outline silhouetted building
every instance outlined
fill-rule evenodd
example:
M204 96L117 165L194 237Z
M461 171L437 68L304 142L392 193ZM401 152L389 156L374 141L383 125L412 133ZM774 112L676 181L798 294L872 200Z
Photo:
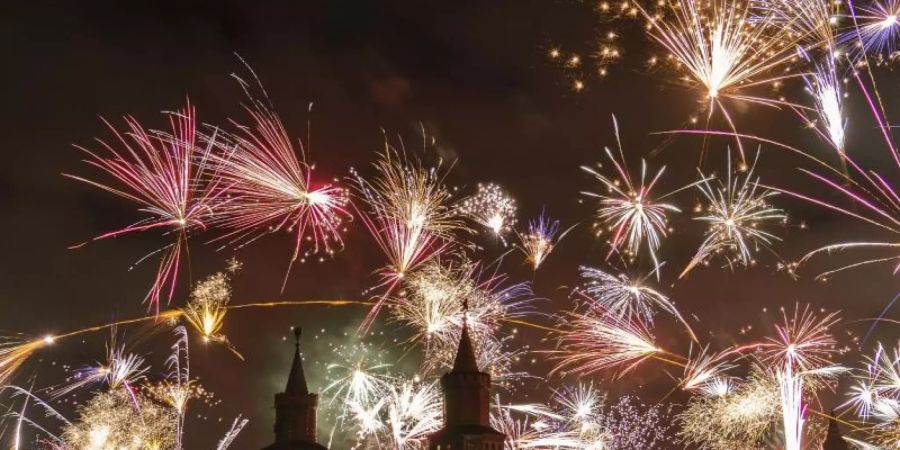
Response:
M469 335L467 326L464 321L459 345L452 370L444 375L441 380L444 396L444 427L429 436L429 450L502 450L506 436L490 427L490 396L491 378L489 374L479 371L474 348Z
M826 437L821 450L850 450L850 447L844 439L841 434L836 420L830 417ZM835 414L832 410L832 416Z
M304 373L299 348L301 329L297 326L294 330L295 338L295 351L291 369L284 392L275 395L276 420L274 429L275 435L275 442L262 450L327 450L327 448L316 443L316 433L317 395L309 392Z

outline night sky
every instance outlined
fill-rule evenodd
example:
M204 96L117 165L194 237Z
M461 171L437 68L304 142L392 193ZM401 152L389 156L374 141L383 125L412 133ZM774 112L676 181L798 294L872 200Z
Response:
M565 312L581 263L605 267L606 246L591 233L592 204L578 193L597 186L578 166L601 161L603 145L614 146L611 113L618 117L625 152L634 168L643 156L654 166L668 165L663 191L694 181L703 140L685 135L672 138L652 133L680 128L702 108L700 94L671 82L676 77L665 69L647 70L644 63L654 50L635 22L602 23L589 2L511 0L492 2L350 1L259 2L227 0L215 2L17 2L0 17L0 45L3 50L0 186L0 330L40 335L142 314L147 310L141 303L153 277L154 264L130 265L165 240L152 232L93 243L75 251L66 248L139 218L132 204L60 174L93 175L72 144L90 145L95 136L110 137L98 117L116 120L127 113L157 128L166 124L159 112L180 107L189 96L203 122L224 124L228 118L243 119L244 94L229 74L246 72L236 53L253 66L292 137L305 137L307 121L313 123L310 156L319 173L344 178L352 167L370 175L370 163L384 142L382 130L418 150L422 124L438 145L422 159L456 161L447 183L468 194L478 182L498 182L518 200L520 225L545 210L567 226L578 224L535 276L514 251L502 265L514 280L533 280L542 313ZM797 281L775 270L776 259L762 252L759 266L745 271L703 267L669 287L702 240L703 225L691 220L694 192L676 198L686 212L671 219L676 233L663 244L664 286L704 340L721 347L746 339L736 331L745 324L764 329L779 317L771 310L798 302L845 311L839 336L846 343L846 331L861 335L869 324L852 321L875 316L896 292L897 283L886 266L847 273L825 284L812 280L818 270L838 264L835 258L805 267ZM286 379L291 346L283 340L294 323L306 328L307 368L314 391L328 356L325 341L339 341L356 328L365 311L358 307L245 310L230 315L224 331L247 359L241 362L222 346L193 345L192 371L222 401L219 406L192 411L208 419L190 421L188 447L209 448L236 414L243 413L252 420L233 448L254 449L271 443L272 397ZM271 235L236 253L203 244L212 234L193 239L190 259L173 306L184 304L188 283L219 270L232 255L244 263L235 279L233 303L281 299L360 298L384 261L359 221L351 224L346 249L332 259L295 266L283 294L280 287L292 249L290 235ZM840 239L877 239L872 229L787 197L775 202L790 212L792 226L776 231L787 240L775 247L785 260L795 259L814 247ZM731 108L738 128L828 155L829 150L788 111L736 104ZM546 56L551 48L589 53L599 32L619 30L625 54L604 79L564 70ZM88 363L102 358L105 333L53 347L24 368L20 379L43 385L59 382L62 364ZM658 401L673 385L665 367L651 362L621 381L600 373L594 379L611 392L639 393L648 403ZM863 104L850 93L849 151L873 168L888 163ZM764 146L758 172L766 184L803 190L816 187L795 169L804 161ZM546 400L548 388L566 381L556 376L521 387L513 399ZM704 171L724 171L727 140L709 139ZM524 329L516 341L537 351L553 348L538 332ZM674 322L664 318L659 343L685 346ZM398 333L381 320L369 340L390 347ZM475 238L487 262L507 251L490 239ZM887 98L896 93L898 76L883 70L880 87ZM804 100L798 81L785 87L785 96ZM157 337L156 360L166 356L169 337ZM546 376L549 365L522 364L533 375ZM572 92L573 75L586 79L585 91ZM399 364L415 367L415 348ZM896 328L880 327L881 337L896 336Z

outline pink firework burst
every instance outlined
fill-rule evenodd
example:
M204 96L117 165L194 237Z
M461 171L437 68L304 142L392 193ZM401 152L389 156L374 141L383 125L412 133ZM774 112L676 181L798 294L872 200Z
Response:
M220 180L219 189L222 193L215 224L229 230L216 240L227 240L232 244L245 245L265 235L283 230L294 235L294 249L285 278L285 283L293 262L315 254L325 253L332 255L343 247L342 235L345 230L345 223L353 219L349 209L349 196L346 189L337 185L335 180L324 182L313 178L314 166L306 162L303 142L299 141L299 153L294 147L278 115L258 102L246 108L253 125L247 126L235 123L238 132L225 134L223 139L207 138L210 142L218 141L217 146L222 150L211 158L216 164L212 176Z
M135 232L158 230L173 238L171 242L145 255L137 263L155 255L161 255L155 280L145 299L158 314L161 297L171 301L177 282L182 253L186 251L186 240L190 233L207 228L215 195L214 183L204 183L202 179L203 169L207 164L211 146L201 147L197 145L196 114L195 108L188 101L182 110L168 113L171 131L166 132L147 129L130 115L124 118L128 130L120 131L107 121L103 120L117 140L113 143L95 139L103 151L95 151L79 146L88 156L84 161L109 176L112 181L100 182L69 174L64 175L91 185L136 203L144 218L128 226L96 236L93 240L99 240Z

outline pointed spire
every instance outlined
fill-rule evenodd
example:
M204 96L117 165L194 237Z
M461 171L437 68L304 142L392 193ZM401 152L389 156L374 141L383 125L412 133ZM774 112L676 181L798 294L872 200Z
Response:
M309 392L304 373L302 364L302 360L299 349L299 343L302 330L299 326L294 326L295 344L295 353L291 369L285 390L285 393L297 395L302 394L308 394Z
M457 352L451 372L479 372L473 344L469 335L467 319L468 315L468 299L464 299L463 307L464 311L462 328L460 340Z

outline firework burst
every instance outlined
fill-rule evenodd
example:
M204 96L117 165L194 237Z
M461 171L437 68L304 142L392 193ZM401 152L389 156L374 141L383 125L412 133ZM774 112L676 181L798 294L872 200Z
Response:
M792 27L779 24L776 16L755 16L753 2L684 0L680 2L665 3L664 10L656 13L647 10L638 3L634 4L648 22L647 28L650 37L669 52L671 60L684 75L682 79L692 86L702 90L708 103L708 122L716 109L721 110L731 129L736 130L735 125L722 100L727 99L776 107L787 104L783 101L749 94L749 89L763 85L773 85L793 75L787 72L791 62L797 58L796 50L802 36L794 36ZM737 142L742 162L745 161L742 143L739 138Z
M789 29L792 35L799 37L796 41L803 44L808 48L821 47L827 52L835 52L837 40L835 28L839 21L841 1L821 0L751 0L752 12L751 23L767 23Z
M814 98L816 111L818 119L808 119L799 109L797 110L809 125L812 128L842 156L845 151L845 137L846 120L843 107L844 95L843 81L838 74L834 56L827 56L825 64L817 65L811 74L804 75L804 80L807 92Z
M539 268L558 244L573 227L560 232L560 222L547 216L544 210L536 220L529 220L527 232L518 234L519 240L519 244L518 248L526 255L526 260L535 272Z
M719 181L715 187L701 172L702 183L696 185L708 203L707 214L694 218L709 224L705 240L679 277L683 277L698 265L707 263L713 256L720 255L724 258L727 265L732 268L737 265L746 267L756 263L753 254L762 247L774 253L771 247L773 241L780 241L779 237L761 228L762 225L777 221L783 223L788 219L783 211L770 205L770 200L777 192L760 187L757 178L752 177L756 162L743 176L733 176L730 169L731 161L729 157L729 170L725 181Z
M452 233L464 228L457 218L455 211L449 204L451 193L443 186L443 176L439 169L427 169L418 162L408 160L386 142L384 151L374 165L379 175L371 182L356 174L358 191L369 208L368 214L361 214L363 220L376 242L388 258L388 266L381 271L382 281L380 286L388 288L386 292L372 309L362 325L363 329L367 328L377 315L387 296L405 276L425 262L444 251L453 239Z
M605 192L581 192L586 196L598 199L600 204L595 214L595 228L599 232L610 232L608 259L612 254L624 252L630 255L637 255L644 242L656 269L661 266L656 253L668 231L668 213L681 211L677 206L661 201L684 188L657 197L654 192L654 188L665 171L665 166L657 171L655 175L649 176L647 162L642 160L640 178L636 181L626 168L624 152L621 142L617 120L613 117L614 132L617 144L617 155L608 147L603 148L616 173L612 178L590 167L582 166L582 170L594 176L601 184Z
M608 369L621 367L620 376L628 372L647 359L664 351L656 345L645 323L635 319L627 320L595 308L584 313L573 312L568 314L565 319L568 329L558 336L558 349L553 353L558 362L554 371L562 371L589 374Z
M764 435L780 417L780 402L778 386L770 377L755 375L746 382L734 387L727 394L712 396L698 396L691 399L686 409L679 416L681 438L687 444L711 450L749 450L761 448Z
M220 238L234 244L244 245L268 234L285 231L294 233L294 247L288 270L295 261L320 253L331 255L343 247L342 233L346 222L352 219L349 209L349 192L333 182L322 182L313 178L314 166L306 162L302 140L299 152L295 149L279 116L257 101L246 109L253 125L247 126L235 123L239 132L225 133L216 142L215 135L210 139L222 150L212 158L216 166L211 170L212 176L220 180L222 198L215 223L229 231Z
M900 34L900 1L896 0L877 0L858 6L851 2L850 14L855 26L849 29L839 37L839 42L851 45L855 50L857 58L864 59L868 53L881 61L893 59L897 56L897 45Z
M598 269L582 266L580 270L582 275L587 281L582 291L595 302L598 308L608 314L612 314L626 320L636 318L651 326L657 308L671 314L684 324L693 339L697 340L695 335L676 307L667 296L647 285L646 280L650 275L640 278L629 278L626 274L612 275Z
M452 366L464 322L479 349L478 356L481 367L488 371L499 382L517 377L517 373L511 371L510 364L520 356L522 349L508 349L504 342L508 339L500 334L500 327L503 322L522 318L529 314L533 296L529 283L508 283L505 275L483 273L475 263L465 262L454 264L433 261L426 264L406 279L404 295L390 300L390 310L392 319L412 329L413 333L411 341L421 343L424 348L424 371L429 373Z
M112 124L104 121L115 136L120 150L105 141L96 140L109 156L78 146L89 156L85 162L109 176L117 184L108 184L69 174L65 176L81 181L138 204L140 212L149 216L129 226L97 236L94 240L101 240L135 232L160 230L173 237L173 241L143 257L139 262L153 255L161 254L155 281L146 297L150 307L158 313L161 299L171 300L176 286L180 263L188 235L194 231L206 229L211 218L216 195L215 183L209 184L202 180L204 170L207 165L212 145L202 148L197 145L196 116L195 109L188 103L182 110L169 114L171 133L148 130L131 116L124 119L129 131L120 132Z
M459 214L470 218L502 239L506 235L512 230L517 221L516 216L517 207L515 200L508 195L502 188L495 184L479 184L477 192L474 196L465 199L458 206Z
M231 296L230 280L227 274L220 272L206 278L195 286L191 293L190 299L184 308L179 309L181 315L190 326L199 333L204 342L215 342L223 344L237 356L243 360L243 356L232 346L227 337L222 331Z

